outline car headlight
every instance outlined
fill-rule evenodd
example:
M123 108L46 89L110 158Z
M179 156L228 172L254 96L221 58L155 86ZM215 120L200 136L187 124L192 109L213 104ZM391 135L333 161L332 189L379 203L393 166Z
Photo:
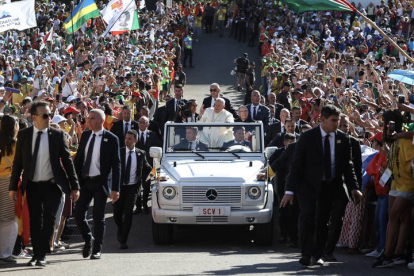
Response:
M251 187L250 187L248 191L248 196L252 199L258 199L261 195L261 191L259 187L255 186Z
M162 193L165 199L171 200L172 199L176 196L176 192L174 188L169 186L164 188Z

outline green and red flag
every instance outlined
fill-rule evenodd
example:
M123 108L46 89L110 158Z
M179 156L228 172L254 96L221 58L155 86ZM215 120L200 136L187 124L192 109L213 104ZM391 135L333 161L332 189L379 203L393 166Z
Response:
M284 4L285 2L291 10L298 14L309 11L348 11L352 12L357 10L349 3L345 0L284 0Z

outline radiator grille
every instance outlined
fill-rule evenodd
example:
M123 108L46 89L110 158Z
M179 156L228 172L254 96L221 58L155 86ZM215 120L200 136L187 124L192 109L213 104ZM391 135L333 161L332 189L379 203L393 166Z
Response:
M203 203L207 204L224 203L241 203L241 186L182 186L182 203ZM207 191L213 188L217 192L217 196L215 200L209 200L206 195Z

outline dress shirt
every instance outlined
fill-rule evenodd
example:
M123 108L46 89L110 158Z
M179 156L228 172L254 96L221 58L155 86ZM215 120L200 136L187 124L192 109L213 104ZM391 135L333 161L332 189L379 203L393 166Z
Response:
M188 141L189 145L189 150L195 150L196 148L196 141Z
M143 143L145 144L146 142L147 134L147 130L143 131L143 133L140 129L139 132L138 140L141 139L141 134L144 133L144 139Z
M216 98L216 99L212 97L211 103L211 107L214 107L216 102L216 101L219 97Z
M89 176L92 177L100 175L100 151L102 140L103 133L103 129L97 132L92 132L90 136L86 145L85 152L85 156L84 163L86 160L87 156L90 142L93 136L93 134L96 134L93 150L90 169L89 172Z
M335 132L330 132L329 135L330 135L329 140L330 144L331 156L331 166L332 178L336 177L335 176ZM322 136L322 147L324 150L324 145L325 137L327 134L322 128L321 126L320 128ZM324 181L324 176L323 179Z
M48 128L40 130L33 126L32 150L32 156L35 148L35 144L39 131L42 131L44 133L40 137L40 142L36 162L36 166L33 178L32 180L35 182L43 181L47 181L54 178L51 165L50 158Z
M127 122L125 121L123 121L123 132L125 133L130 130L131 130L131 126L132 122L131 120ZM129 124L127 126L127 130L124 129L126 128L125 124Z
M335 137L335 132L333 132L329 133L330 137L329 138L331 154L331 160L332 178L336 177L335 176L335 141L336 135ZM325 136L328 134L322 129L321 125L320 127L322 138L322 149L324 149L324 142ZM294 193L291 191L285 191L285 194L293 195ZM323 179L324 181L324 177L323 175Z
M284 125L285 125L282 121L281 124L281 133L284 133L285 131Z
M192 114L192 116L187 118L187 122L196 122L196 118L195 114Z
M126 185L132 185L137 183L136 175L137 169L137 160L135 146L132 150L133 152L131 155L131 163L129 183ZM127 146L125 149L126 154L125 157L125 167L127 164L128 159L129 155L130 150L131 151Z
M256 120L256 118L254 118L254 107L256 107L256 115L257 115L260 104L259 104L256 106L253 105L253 102L250 109L250 112L252 120Z

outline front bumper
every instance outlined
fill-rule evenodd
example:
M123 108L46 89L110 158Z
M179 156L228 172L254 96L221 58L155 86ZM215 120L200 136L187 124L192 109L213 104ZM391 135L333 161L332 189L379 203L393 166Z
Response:
M207 224L218 224L239 225L262 224L267 223L271 220L273 212L273 194L268 194L268 196L265 208L259 210L245 211L231 211L230 216L197 216L191 211L166 210L160 209L157 204L153 204L152 209L152 215L155 223L166 224L179 224L184 225Z

